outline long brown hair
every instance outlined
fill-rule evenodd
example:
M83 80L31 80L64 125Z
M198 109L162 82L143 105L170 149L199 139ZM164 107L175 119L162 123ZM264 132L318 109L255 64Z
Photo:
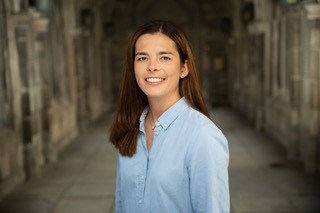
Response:
M137 39L144 34L153 34L159 32L167 36L174 41L182 62L188 61L189 74L184 78L180 78L179 89L180 95L185 98L190 106L199 111L210 118L201 90L199 79L195 63L194 54L191 45L184 32L179 27L168 21L156 20L147 23L138 28L129 41L126 54L126 59L120 85L119 100L115 117L111 126L109 138L122 155L132 157L136 151L137 142L139 131L139 119L143 110L148 104L146 96L139 87L136 81L134 73L134 67L135 47Z

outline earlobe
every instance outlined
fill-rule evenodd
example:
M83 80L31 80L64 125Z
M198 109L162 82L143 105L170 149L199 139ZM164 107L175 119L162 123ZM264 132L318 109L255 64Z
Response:
M189 74L183 71L182 72L180 76L180 78L184 78Z
M181 72L180 78L185 78L188 74L188 72L186 73L187 72L183 72L182 74Z

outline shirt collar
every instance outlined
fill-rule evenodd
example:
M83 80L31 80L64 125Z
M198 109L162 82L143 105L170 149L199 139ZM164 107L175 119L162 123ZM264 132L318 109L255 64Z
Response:
M166 130L173 122L184 110L185 109L189 107L184 97L183 97L160 116L156 122L156 128L159 126ZM143 131L144 131L144 124L146 116L149 110L149 109L148 105L143 111L140 117L140 130Z
M139 121L140 121L140 125L139 127L140 131L143 131L144 133L144 125L147 114L149 110L149 106L146 106L141 115Z

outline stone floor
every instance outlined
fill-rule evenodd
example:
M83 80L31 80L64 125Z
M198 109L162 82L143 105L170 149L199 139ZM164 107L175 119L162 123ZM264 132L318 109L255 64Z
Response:
M285 151L277 142L267 135L254 129L240 116L233 111L224 109L218 109L213 112L215 123L222 129L229 141L230 155L230 164L229 168L230 182L231 208L231 212L236 213L320 213L320 177L317 177L305 174L301 164L297 162L287 160Z
M230 180L231 212L236 213L320 213L320 178L304 174L300 164L286 159L284 150L271 138L265 134L254 129L239 115L230 109L216 109L212 111L214 121L222 129L229 141L230 153ZM116 151L107 141L107 128L110 116L99 121L95 127L77 137L61 154L57 163L44 167L42 178L24 183L18 187L0 203L0 213L104 213L113 212L116 168Z

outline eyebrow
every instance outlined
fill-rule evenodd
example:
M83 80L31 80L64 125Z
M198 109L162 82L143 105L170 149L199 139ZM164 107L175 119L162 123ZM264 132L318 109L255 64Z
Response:
M166 54L173 55L173 53L169 51L162 51L157 54L159 55L165 55Z
M147 53L143 52L138 52L134 55L138 56L136 55L149 55Z
M158 55L174 55L172 52L168 51L162 51L158 53L156 54ZM137 52L135 55L137 56L138 55L149 55L145 52Z

